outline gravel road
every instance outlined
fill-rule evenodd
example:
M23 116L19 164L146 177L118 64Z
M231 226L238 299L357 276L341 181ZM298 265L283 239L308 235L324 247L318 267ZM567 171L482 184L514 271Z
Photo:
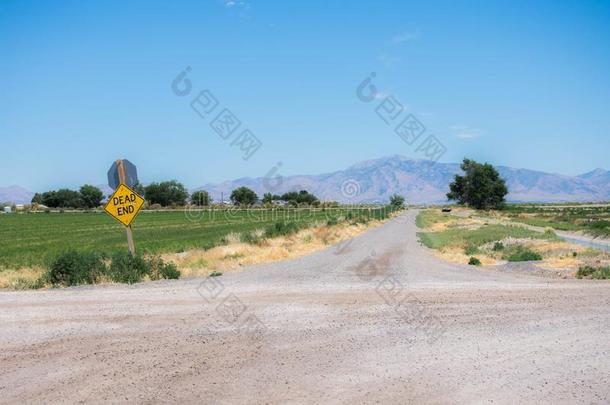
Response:
M48 291L0 292L0 403L87 402L283 403L326 403L349 404L372 403L610 403L610 282L548 279L441 262L417 243L413 210L351 241L299 259L255 266L216 278L156 282L131 286L101 286Z

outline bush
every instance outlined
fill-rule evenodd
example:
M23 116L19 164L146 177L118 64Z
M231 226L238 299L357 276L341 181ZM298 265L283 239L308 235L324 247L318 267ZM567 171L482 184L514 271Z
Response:
M338 224L339 222L337 218L333 217L329 219L328 218L326 225L329 226L333 226Z
M579 269L576 274L576 277L580 279L584 278L601 279L610 279L610 267L600 267L596 268L589 266L584 266Z
M137 255L133 256L125 251L114 255L108 273L109 278L115 282L132 284L140 281L147 275L151 280L168 279L179 279L180 273L174 264L170 263L165 263L160 257L154 257L147 259Z
M538 253L528 249L521 247L519 247L511 253L507 255L506 259L510 262L536 261L542 260L542 256Z
M149 276L151 280L168 279L179 279L181 274L174 263L165 263L160 257L154 257L148 260Z
M502 242L495 242L492 250L495 251L500 251L504 250L504 246Z
M295 222L287 222L281 221L267 227L264 232L264 236L267 238L271 238L280 236L284 236L294 234L300 230L300 226Z
M482 264L481 262L478 258L474 257L470 257L468 264L470 265L479 266Z
M555 230L551 227L545 227L544 232L545 235L551 237L557 236Z
M479 252L478 247L474 245L468 245L464 251L466 255L471 256Z
M103 255L91 252L84 253L73 250L69 250L59 255L50 265L45 277L47 282L55 286L61 285L64 286L71 286L81 284L95 284L106 273L106 267Z
M143 277L149 273L149 267L146 261L140 256L133 256L127 252L116 253L112 258L112 262L108 274L111 280L115 282L132 284L141 281Z
M245 232L240 235L240 240L242 243L255 244L260 244L263 240L263 238L255 233L256 232Z

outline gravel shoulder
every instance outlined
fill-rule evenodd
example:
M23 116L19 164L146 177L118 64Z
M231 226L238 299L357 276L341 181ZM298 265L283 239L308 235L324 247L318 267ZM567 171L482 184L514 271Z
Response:
M128 286L116 285L73 288L55 291L0 292L0 403L47 402L99 402L310 403L480 403L609 403L610 395L610 281L548 279L525 274L441 262L416 242L415 211L410 211L354 239L302 258L254 266L216 278L165 281Z

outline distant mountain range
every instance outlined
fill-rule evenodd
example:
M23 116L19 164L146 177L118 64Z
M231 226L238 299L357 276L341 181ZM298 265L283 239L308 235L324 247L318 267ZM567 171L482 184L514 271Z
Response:
M35 194L22 187L15 185L7 187L0 187L0 202L4 203L8 202L18 204L25 204L30 203L32 198Z
M220 201L222 195L227 200L231 190L241 186L249 187L261 195L266 192L277 194L296 190L305 189L313 193L323 200L331 200L347 203L386 202L392 194L396 193L404 196L409 203L445 203L449 184L456 174L461 173L460 165L455 163L435 163L431 161L412 159L398 155L360 162L346 169L318 175L308 175L286 176L280 182L275 179L253 178L242 178L217 184L207 184L197 188L209 191L214 201ZM498 170L507 183L510 193L507 200L515 202L562 202L605 201L610 200L610 172L600 169L575 177L530 170L498 166Z
M285 176L280 181L276 178L242 178L217 184L208 184L195 188L208 190L214 201L219 202L223 197L226 202L232 190L241 186L249 187L261 196L265 193L281 194L285 192L305 189L313 193L321 199L349 203L386 202L393 193L404 195L408 203L445 203L449 184L460 171L459 163L437 163L396 155L360 162L346 169L318 175L307 175ZM507 183L509 190L508 200L515 202L589 202L610 200L610 172L602 169L597 169L575 177L530 170L498 166L498 170ZM0 202L30 203L33 193L19 186L0 188ZM112 191L105 186L101 186L104 193L108 194Z

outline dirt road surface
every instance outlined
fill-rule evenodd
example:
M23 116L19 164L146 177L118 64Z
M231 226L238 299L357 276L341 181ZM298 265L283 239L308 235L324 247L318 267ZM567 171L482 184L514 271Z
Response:
M256 266L216 278L167 281L129 286L102 286L46 291L0 293L0 403L47 402L120 402L255 403L595 403L610 403L610 283L605 281L553 280L441 262L416 242L415 212L411 211L351 241L300 259Z

